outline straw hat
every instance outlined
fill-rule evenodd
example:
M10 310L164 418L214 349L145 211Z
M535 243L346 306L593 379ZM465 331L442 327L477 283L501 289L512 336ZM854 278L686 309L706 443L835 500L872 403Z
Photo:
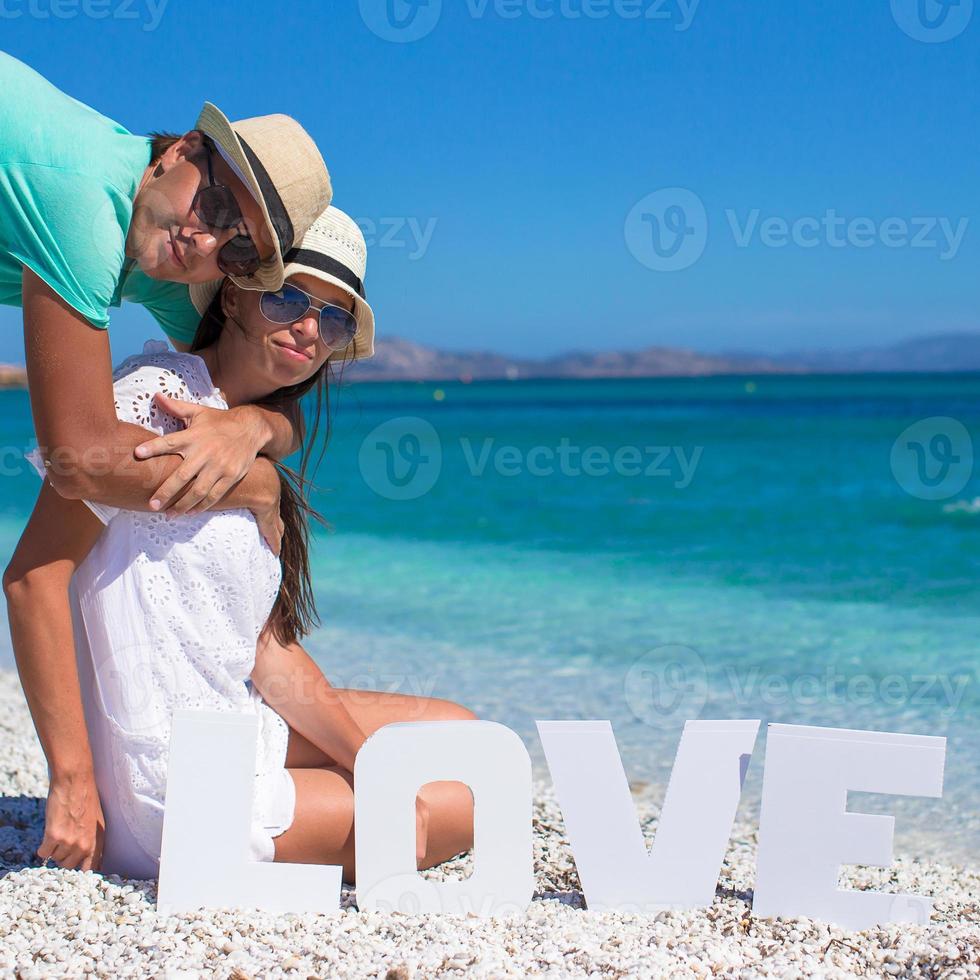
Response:
M284 278L299 274L306 274L344 290L353 300L357 329L353 339L355 360L374 356L375 321L373 311L367 301L363 282L366 270L367 250L363 235L357 223L342 210L330 206L316 219L298 244L285 255ZM191 299L202 317L225 280L220 279L190 286ZM345 358L346 350L331 352L327 360Z
M237 285L247 289L280 289L284 276L283 256L306 232L314 220L330 203L332 196L330 177L318 148L303 128L289 116L278 114L250 118L233 123L213 104L206 102L194 127L214 141L223 156L246 182L260 206L271 235L274 255L263 263L253 276L233 277Z

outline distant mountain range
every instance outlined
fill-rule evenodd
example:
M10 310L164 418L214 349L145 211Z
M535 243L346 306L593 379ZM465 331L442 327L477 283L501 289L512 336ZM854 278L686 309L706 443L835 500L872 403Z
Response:
M788 363L803 364L808 371L837 373L856 372L910 372L980 371L980 333L953 333L909 339L884 348L862 348L840 351L813 351L802 353L788 353L777 358Z
M749 355L732 356L703 354L692 350L658 347L632 351L590 352L574 351L542 359L515 358L492 352L449 352L428 347L399 338L387 338L376 343L376 352L373 358L358 362L347 369L352 380L407 380L565 378L601 378L685 375L704 375L740 372L785 372L791 368L772 359Z
M443 351L396 337L378 338L375 357L349 365L344 376L351 381L426 380L472 380L550 378L591 378L697 376L733 374L773 374L980 371L980 333L957 333L910 339L887 347L831 351L812 350L770 355L739 351L709 354L687 349L655 346L633 351L591 352L574 351L542 359L514 358L488 351ZM27 378L23 366L0 365L0 387L25 387Z
M542 359L513 358L493 352L446 352L395 337L377 340L375 357L348 366L346 377L355 381L411 380L656 377L661 376L698 376L732 374L771 374L980 371L980 333L959 333L911 339L888 347L833 351L803 351L774 355L737 351L711 355L683 348L653 347L629 351L597 352L574 351Z

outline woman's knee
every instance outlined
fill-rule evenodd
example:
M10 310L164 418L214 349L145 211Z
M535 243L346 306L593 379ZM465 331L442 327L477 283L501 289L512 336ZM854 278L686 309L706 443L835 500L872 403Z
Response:
M438 698L431 698L432 708L429 717L433 720L476 720L477 716L474 712L462 705L449 700Z
M474 834L474 803L472 793L468 785L460 781L435 781L420 787L419 794L429 806L430 816L425 862L420 869L431 867L473 847Z
M354 800L352 775L338 766L319 769L289 769L296 787L296 801L293 821L285 831L275 839L275 860L293 863L312 863L343 864L346 872L353 859Z

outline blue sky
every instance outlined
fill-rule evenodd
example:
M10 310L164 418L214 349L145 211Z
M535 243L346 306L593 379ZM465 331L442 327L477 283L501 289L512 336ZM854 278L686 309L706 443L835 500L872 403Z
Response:
M635 348L650 345L770 351L887 343L913 335L980 329L980 184L978 177L980 15L969 0L945 8L936 0L446 0L337 0L283 4L165 0L0 0L1 45L73 95L137 132L189 129L206 98L235 118L280 110L298 118L318 141L333 175L336 203L362 222L370 244L368 292L378 315L378 332L454 349L491 349L533 357L570 349ZM114 357L129 353L157 330L141 309L116 310L112 330ZM22 361L20 310L0 307L0 360Z

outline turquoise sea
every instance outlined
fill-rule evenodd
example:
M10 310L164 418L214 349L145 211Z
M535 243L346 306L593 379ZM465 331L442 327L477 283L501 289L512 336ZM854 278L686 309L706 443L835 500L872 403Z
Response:
M980 462L980 375L771 377L664 380L375 384L344 387L333 394L333 436L318 475L317 506L333 526L318 536L314 565L322 625L307 644L335 685L451 697L522 735L540 776L546 774L534 719L595 718L611 720L630 780L665 783L684 718L740 718L948 736L945 798L937 801L853 796L850 808L897 814L896 849L976 863L980 846ZM37 491L36 477L19 454L33 442L27 393L0 392L1 447L0 551L9 556ZM754 815L764 755L764 724L749 772L743 810ZM6 631L0 664L13 665Z

